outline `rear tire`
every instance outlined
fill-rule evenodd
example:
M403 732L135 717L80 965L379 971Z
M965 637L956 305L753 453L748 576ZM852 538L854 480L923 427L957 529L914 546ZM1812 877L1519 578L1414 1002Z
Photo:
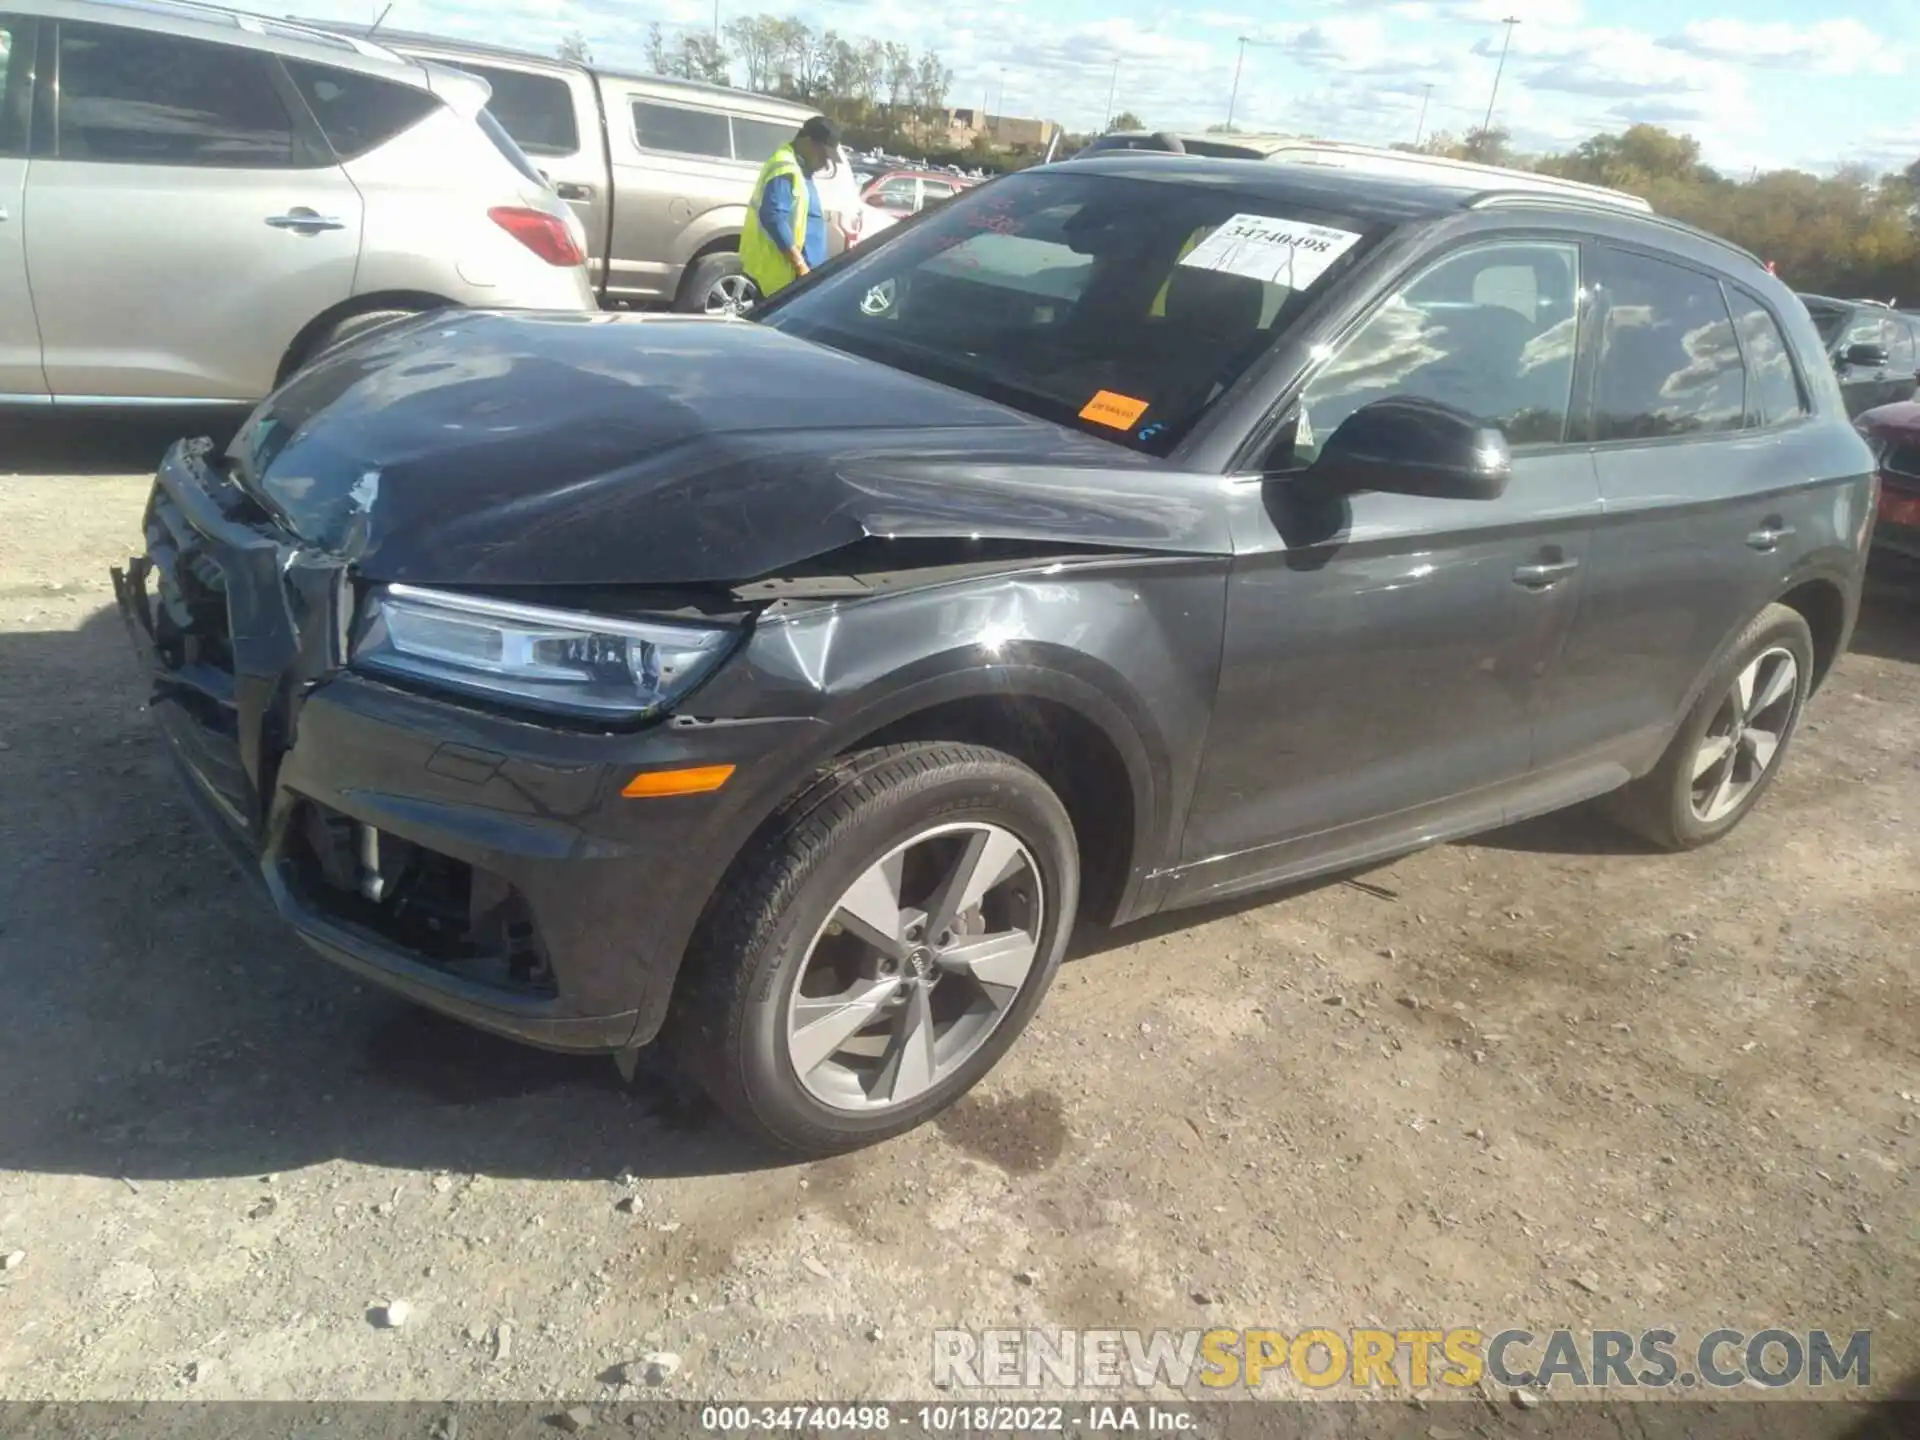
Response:
M739 255L729 251L702 256L687 268L672 308L679 313L718 315L743 315L749 313L758 300L758 293L751 280L746 277Z
M424 309L387 308L360 312L343 317L317 333L288 371L288 378L306 368L326 353L361 337L380 326L428 312Z
M1037 1009L1060 962L1077 910L1080 879L1074 832L1062 802L1037 774L1007 754L977 746L940 742L887 747L848 755L824 770L782 807L725 880L688 952L663 1037L686 1070L738 1126L781 1149L809 1156L842 1152L911 1130L961 1097L1002 1057Z
M1773 603L1754 619L1713 675L1657 766L1650 773L1597 802L1602 815L1663 850L1687 850L1713 842L1732 830L1756 804L1779 771L1802 716L1814 669L1814 644L1805 618L1789 607Z

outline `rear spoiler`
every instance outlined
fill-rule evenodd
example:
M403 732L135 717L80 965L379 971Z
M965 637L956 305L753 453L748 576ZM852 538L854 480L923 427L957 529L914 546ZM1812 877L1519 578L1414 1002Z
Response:
M418 60L427 78L429 89L463 119L475 120L491 99L491 84L481 76L455 67L431 61Z

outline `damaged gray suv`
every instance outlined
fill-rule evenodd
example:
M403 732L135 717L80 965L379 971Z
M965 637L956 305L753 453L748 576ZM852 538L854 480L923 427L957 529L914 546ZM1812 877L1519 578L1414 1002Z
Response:
M303 940L348 969L467 1022L543 1046L628 1056L659 1037L738 1123L794 1151L832 1152L905 1130L950 1104L1001 1058L1043 999L1076 921L1112 924L1333 871L1591 799L1657 846L1699 846L1737 825L1779 771L1809 697L1848 643L1873 517L1872 469L1806 311L1752 256L1676 223L1601 201L1251 162L1117 155L999 179L822 268L748 321L466 312L394 324L330 355L264 402L224 453L187 441L166 456L146 517L146 551L115 577L165 734L193 792Z

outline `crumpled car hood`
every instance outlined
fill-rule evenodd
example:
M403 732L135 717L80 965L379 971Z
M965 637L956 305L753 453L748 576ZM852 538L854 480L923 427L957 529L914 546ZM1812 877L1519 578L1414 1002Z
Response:
M752 324L683 317L457 312L387 326L314 365L261 404L228 448L232 474L309 546L342 557L370 580L449 585L736 583L769 575L870 537L1008 540L1115 549L1226 555L1231 550L1216 477L1186 475L1124 449L959 391Z

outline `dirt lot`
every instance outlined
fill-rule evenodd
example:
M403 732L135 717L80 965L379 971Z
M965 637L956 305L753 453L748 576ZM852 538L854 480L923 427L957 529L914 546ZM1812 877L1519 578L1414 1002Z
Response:
M130 550L159 431L7 432L1 452L0 523L0 1254L25 1253L0 1275L0 1396L15 1398L606 1398L602 1372L647 1350L681 1356L671 1396L927 1396L934 1326L1602 1327L1871 1329L1877 1392L1920 1366L1920 595L1909 577L1881 576L1852 654L1817 700L1795 755L1763 808L1724 845L1685 857L1647 855L1582 815L1557 817L1253 906L1183 918L1086 944L1010 1061L943 1123L871 1152L811 1166L772 1166L651 1078L623 1088L609 1063L547 1056L469 1033L360 986L292 942L190 816L150 725L105 570ZM400 1329L377 1326L375 1308L402 1298L412 1311Z

